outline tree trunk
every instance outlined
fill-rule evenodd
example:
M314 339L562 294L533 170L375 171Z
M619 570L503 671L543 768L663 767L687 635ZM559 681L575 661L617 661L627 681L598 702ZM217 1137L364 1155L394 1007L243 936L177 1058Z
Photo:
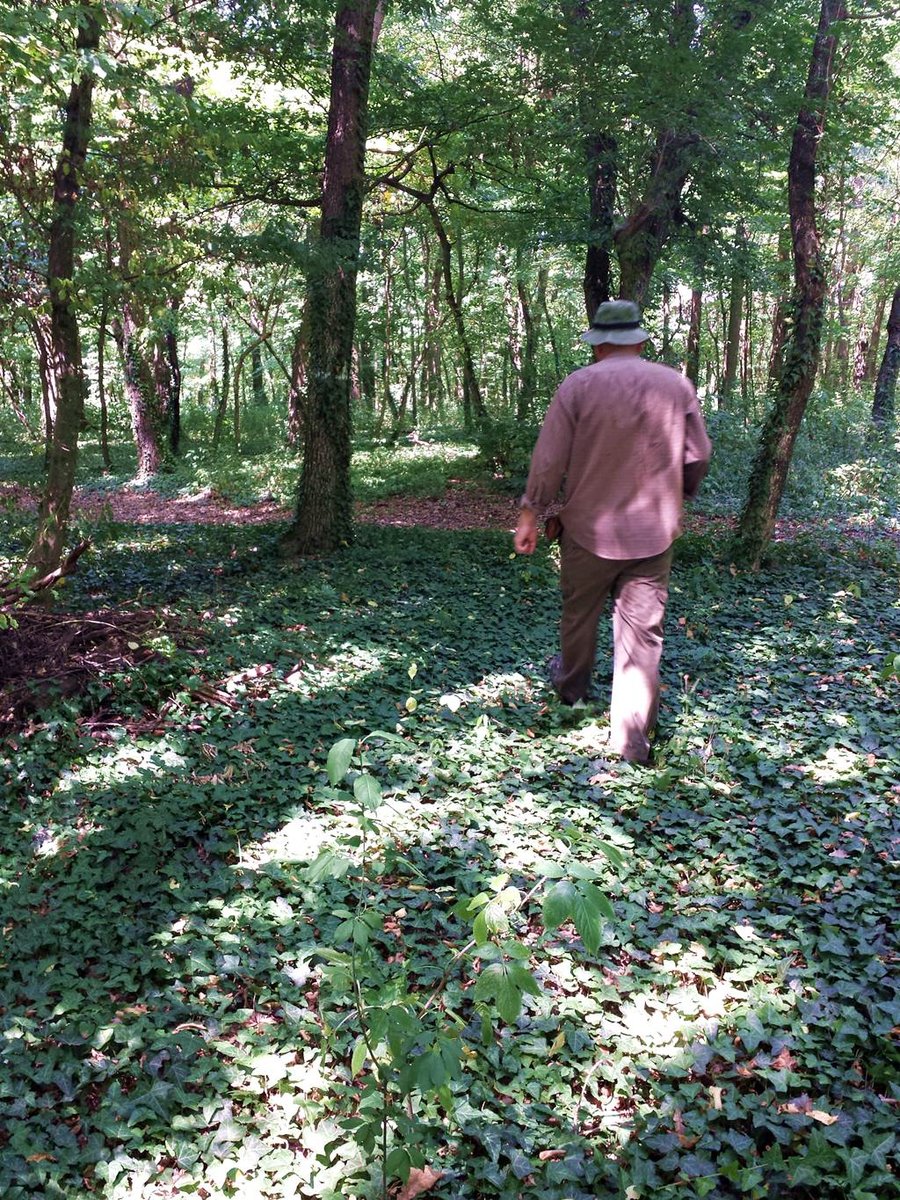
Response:
M743 325L745 280L742 267L736 267L732 273L730 290L724 372L718 405L720 409L728 409L737 386L740 363L741 338Z
M524 333L522 352L521 374L516 409L516 417L518 421L527 421L532 418L537 388L537 327L533 313L521 260L521 252L519 252L517 264L517 288L519 307Z
M872 412L872 421L878 427L883 429L893 420L895 409L895 396L898 372L900 368L900 286L894 291L887 327L887 337L884 354L876 383Z
M253 347L251 353L251 372L253 403L257 407L266 407L268 400L265 384L265 377L262 354L261 343L257 343Z
M78 78L72 83L65 111L62 152L55 166L47 271L50 312L49 358L48 367L56 408L45 489L40 503L37 533L28 555L28 564L41 576L57 568L61 561L75 477L79 436L84 424L85 385L74 285L76 227L81 173L86 157L91 126L94 76L85 64ZM101 32L101 12L97 6L86 5L80 9L76 48L84 57L98 50Z
M108 311L106 298L102 305L99 324L97 350L98 395L100 407L100 445L102 460L106 471L111 471L112 463L109 447L109 422L105 375L105 358L107 337L109 332L108 325Z
M554 327L547 300L547 291L549 280L549 270L544 267L539 270L538 285L538 304L547 326L547 330L554 361L554 386L562 379L562 362Z
M452 245L436 205L432 199L426 203L438 238L441 251L441 265L445 299L451 311L459 341L462 360L462 380L464 421L467 428L474 424L483 429L490 423L483 400L464 318L461 295L462 287L458 296L454 283L452 265Z
M221 329L222 366L221 377L219 383L212 441L212 447L214 451L218 449L220 445L230 398L231 363L230 350L230 342L227 321L223 319Z
M308 340L308 305L303 308L299 327L295 333L291 359L290 380L288 398L288 444L292 447L299 447L303 440L305 424L305 411L307 388Z
M427 256L425 262L426 293L424 308L424 325L423 332L424 346L422 395L431 416L439 411L441 399L442 384L441 377L441 346L439 334L440 322L440 300L442 271L440 263L431 264L431 246L426 243Z
M741 516L734 546L736 560L757 570L772 535L791 460L796 437L813 385L820 356L826 285L816 213L816 180L817 152L823 133L828 99L832 88L834 57L837 39L832 26L847 16L844 0L822 0L819 22L813 48L803 104L795 127L788 169L789 201L795 281L790 336L785 346L780 381L761 435L748 487L748 497Z
M689 321L684 372L687 378L697 387L699 382L700 368L701 327L703 300L702 287L693 287L691 294Z
M181 434L181 407L182 375L176 330L173 323L167 330L165 336L169 416L169 444L172 455L177 456L180 450ZM178 305L173 299L169 304L173 322Z
M379 0L343 0L338 7L331 70L331 90L322 193L319 244L309 274L310 364L303 458L294 522L282 540L282 551L291 555L327 553L352 539L350 375L356 310L356 286L365 177L364 170L369 85L374 45L380 24Z
M876 378L877 370L877 358L885 312L887 307L887 297L882 295L876 303L875 313L871 329L871 333L868 339L860 338L855 376L855 383L870 382Z
M642 306L646 303L655 266L679 219L681 196L687 181L700 138L694 131L662 130L657 137L654 155L648 165L649 177L642 201L615 234L615 244L620 268L619 297L632 300Z
M139 342L139 322L135 314L133 301L127 298L123 303L121 317L113 322L114 335L122 358L125 391L130 410L133 435L137 452L137 477L143 481L159 473L163 460L165 414L159 411L157 386L153 370Z
M591 133L585 139L589 186L589 218L590 222L583 283L587 321L592 322L599 304L611 298L611 253L614 242L617 152L617 140L607 132Z

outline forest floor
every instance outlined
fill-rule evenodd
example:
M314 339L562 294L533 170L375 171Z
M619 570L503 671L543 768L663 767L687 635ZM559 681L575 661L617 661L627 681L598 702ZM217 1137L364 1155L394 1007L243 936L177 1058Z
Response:
M291 509L273 498L240 505L207 487L187 496L171 497L148 487L125 487L100 493L88 488L76 488L71 511L93 521L102 520L140 525L175 525L241 526L264 525L291 520ZM517 498L495 489L469 482L450 482L440 496L396 495L373 500L355 501L355 517L359 524L403 528L418 527L451 531L477 530L512 531L516 523ZM803 520L793 517L777 521L775 541L789 540L805 534L838 534L854 542L888 541L900 546L900 523L864 518L813 517ZM735 525L734 517L686 510L685 526L688 531L716 530L724 535ZM34 490L12 483L0 483L0 500L23 511L36 511L38 499Z
M172 499L142 490L79 494L77 524L93 541L51 611L25 606L0 633L0 668L23 667L5 690L0 732L0 930L0 1192L6 1200L82 1195L101 1200L382 1200L620 1200L895 1200L900 1194L900 944L896 916L900 829L900 609L896 526L881 520L784 521L765 572L735 573L726 556L728 516L695 511L678 546L667 624L661 726L651 769L607 759L609 656L601 647L596 701L573 711L556 705L543 671L557 638L556 552L511 555L514 498L452 483L442 499L400 498L360 504L355 544L328 559L284 563L274 551L284 507L232 505L211 493ZM29 544L33 496L4 488L0 543L11 557Z

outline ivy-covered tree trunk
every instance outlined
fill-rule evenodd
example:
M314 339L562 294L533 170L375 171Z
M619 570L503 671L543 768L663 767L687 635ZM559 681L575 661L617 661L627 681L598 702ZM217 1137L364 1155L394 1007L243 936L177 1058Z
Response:
M345 0L338 8L332 58L330 104L322 194L320 237L309 278L310 359L304 429L303 459L294 522L282 540L282 552L291 555L327 553L352 539L350 380L356 309L356 283L365 179L364 170L369 84L374 44L380 23L379 0Z
M54 570L61 562L74 483L79 435L84 425L85 381L74 285L76 231L78 203L81 193L81 175L87 152L91 126L94 77L87 57L98 49L101 32L101 12L97 6L85 5L80 9L76 49L82 57L81 73L71 86L65 110L62 151L55 165L47 273L50 312L47 369L49 380L48 394L56 404L49 447L46 484L40 504L37 532L28 555L28 563L40 576Z
M875 388L872 412L872 422L879 427L883 427L893 420L895 408L895 396L898 374L900 370L900 286L894 291L887 327L887 340Z
M795 127L788 169L789 204L794 270L794 283L789 336L784 347L779 382L760 439L749 482L747 499L740 519L733 550L735 561L758 570L764 550L771 538L790 465L796 436L813 387L820 356L823 320L827 290L816 211L817 153L824 131L826 109L833 83L836 41L835 24L846 17L845 0L822 0L818 27L814 43L802 107Z
M133 435L137 453L137 477L143 480L150 478L159 472L163 464L167 439L168 414L162 402L162 397L152 361L141 345L141 318L136 314L134 302L127 298L123 304L121 317L116 319L112 326L121 357L125 392L130 411Z

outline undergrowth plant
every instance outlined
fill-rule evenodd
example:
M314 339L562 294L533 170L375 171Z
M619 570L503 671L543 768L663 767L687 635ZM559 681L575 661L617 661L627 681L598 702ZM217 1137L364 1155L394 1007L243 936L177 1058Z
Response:
M405 871L421 876L392 835L381 786L371 769L370 745L377 741L405 744L397 735L375 731L362 739L342 738L332 746L327 759L328 783L346 803L350 824L333 847L323 850L307 869L309 882L344 882L344 893L334 910L339 920L331 935L331 945L318 948L326 1003L334 1018L323 1029L332 1054L340 1055L350 1029L352 1037L342 1130L354 1139L368 1159L379 1156L382 1194L386 1198L390 1179L408 1180L412 1169L427 1165L421 1142L421 1101L433 1107L452 1123L455 1105L452 1087L498 1035L498 1025L515 1026L522 1015L526 996L541 996L541 988L531 964L540 945L539 923L545 937L571 920L589 956L600 948L602 922L614 919L611 902L596 884L602 872L589 864L573 863L568 872L560 863L544 861L541 876L528 887L516 886L507 872L494 876L483 891L448 898L464 932L457 946L451 947L442 973L429 987L416 986L419 964L405 956L386 956L380 936L394 915L386 902L385 877ZM624 868L625 856L614 846L599 842L599 849L613 867ZM464 1009L449 995L448 982L462 976Z

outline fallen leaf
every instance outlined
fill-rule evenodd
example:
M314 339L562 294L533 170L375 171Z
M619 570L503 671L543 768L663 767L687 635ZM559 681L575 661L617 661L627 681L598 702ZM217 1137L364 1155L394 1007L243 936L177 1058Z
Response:
M566 1155L566 1151L561 1148L540 1151L538 1155L539 1160L544 1162L551 1161L560 1161L564 1159Z
M809 1116L816 1121L825 1125L830 1125L836 1123L839 1119L838 1115L825 1112L821 1110L811 1110Z
M443 1171L437 1171L427 1166L421 1169L412 1168L407 1183L397 1195L397 1200L411 1200L431 1190L434 1186L443 1176Z
M787 1047L783 1047L777 1056L772 1061L771 1065L774 1069L793 1071L797 1064L797 1060L792 1055Z
M712 1108L717 1111L721 1111L722 1107L722 1103L723 1087L710 1087L709 1091L711 1099Z

